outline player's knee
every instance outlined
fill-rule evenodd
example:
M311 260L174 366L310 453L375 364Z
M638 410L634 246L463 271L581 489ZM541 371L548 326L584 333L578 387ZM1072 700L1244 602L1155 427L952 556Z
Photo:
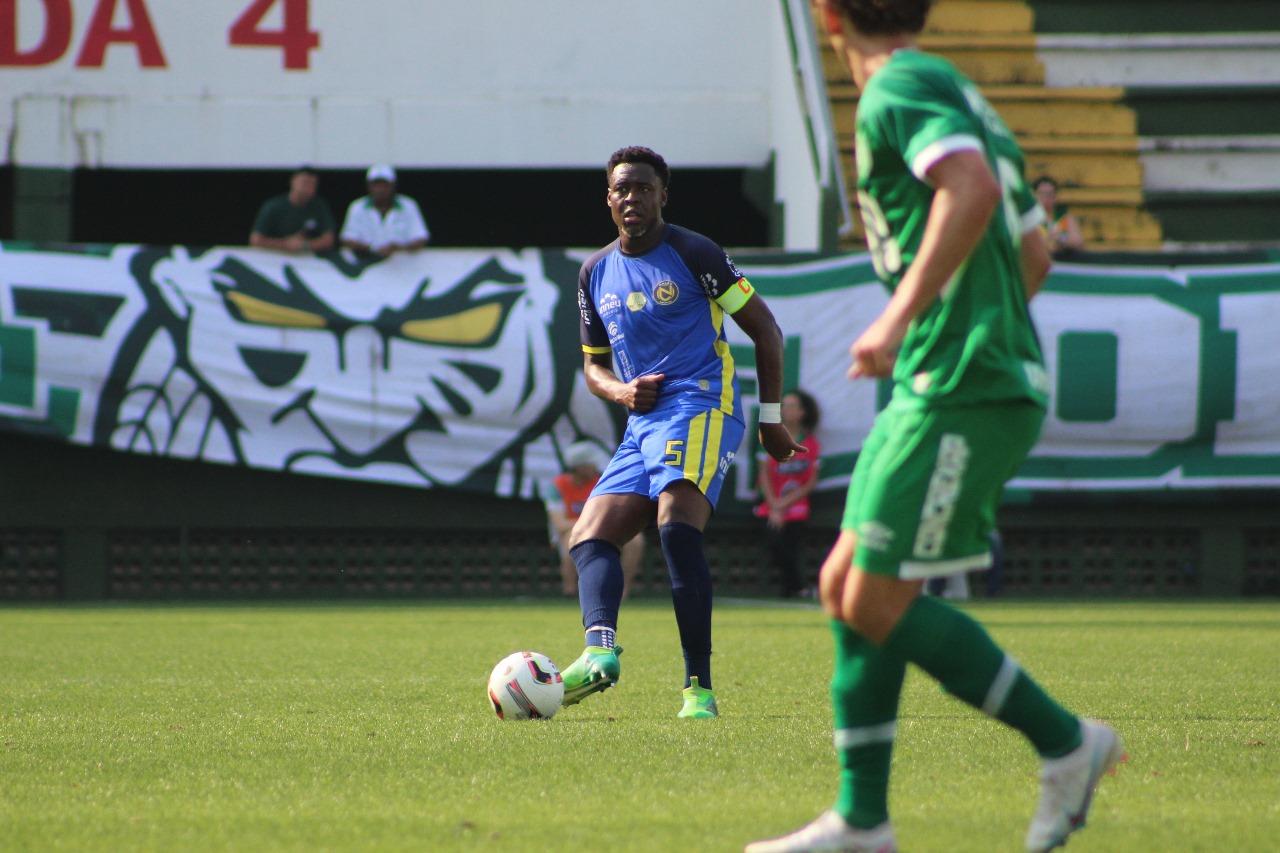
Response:
M860 633L880 645L887 636L888 631L885 624L885 615L880 607L867 596L855 593L844 602L844 621Z
M858 583L853 584L847 589L843 605L845 621L860 633L878 645L883 645L920 592L922 583L864 574L858 577Z
M711 515L711 509L707 497L689 480L680 479L669 484L660 495L658 501L658 522L659 526L674 522L688 525L700 530L704 528Z
M616 547L621 548L621 543L617 542L608 525L609 518L606 514L595 512L589 513L585 511L577 521L568 535L569 551L582 543L595 539L612 542Z
M576 524L572 531L566 535L564 553L568 555L576 546L593 537L580 535L579 527Z

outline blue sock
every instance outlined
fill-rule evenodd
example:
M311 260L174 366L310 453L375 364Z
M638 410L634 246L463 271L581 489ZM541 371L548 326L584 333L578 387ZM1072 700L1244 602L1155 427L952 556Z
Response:
M703 551L703 534L696 527L680 522L670 522L659 527L661 547L669 570L674 608L685 660L686 675L685 686L689 686L691 677L697 677L702 688L712 688L710 663L711 651L712 585L710 570Z
M605 627L597 624L586 629L585 636L586 646L601 647L599 648L611 649L615 648L615 630L611 628Z
M623 572L618 548L605 540L593 539L579 543L569 551L578 572L578 588L584 628L593 629L587 632L586 644L612 648L613 633L616 629L623 588ZM608 630L607 637L602 631Z

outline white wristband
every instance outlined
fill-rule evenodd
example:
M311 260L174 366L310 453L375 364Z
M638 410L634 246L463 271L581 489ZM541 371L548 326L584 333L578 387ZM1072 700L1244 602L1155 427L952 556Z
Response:
M759 407L759 412L758 423L763 424L776 424L781 423L781 404L777 402L773 403L760 402Z

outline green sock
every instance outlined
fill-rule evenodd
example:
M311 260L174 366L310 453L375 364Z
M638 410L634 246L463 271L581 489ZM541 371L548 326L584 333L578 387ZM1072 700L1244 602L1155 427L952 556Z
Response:
M834 619L831 623L835 641L835 670L831 685L835 730L835 741L841 764L840 785L834 808L850 825L861 828L873 828L888 819L887 797L892 748L895 731L899 696L905 673L905 661L884 652L843 622Z
M918 665L942 684L946 690L972 706L1020 731L1027 736L1042 757L1059 757L1080 744L1080 721L1050 697L1016 663L997 646L981 625L962 612L932 596L919 596L908 609L885 643L884 650Z

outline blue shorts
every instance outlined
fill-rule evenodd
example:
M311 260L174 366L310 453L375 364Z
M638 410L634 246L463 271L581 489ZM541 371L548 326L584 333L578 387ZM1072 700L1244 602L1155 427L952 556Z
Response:
M640 493L653 500L672 483L682 479L693 481L714 508L726 474L732 463L745 430L742 421L717 409L686 406L674 406L662 411L630 417L621 443L590 495Z

